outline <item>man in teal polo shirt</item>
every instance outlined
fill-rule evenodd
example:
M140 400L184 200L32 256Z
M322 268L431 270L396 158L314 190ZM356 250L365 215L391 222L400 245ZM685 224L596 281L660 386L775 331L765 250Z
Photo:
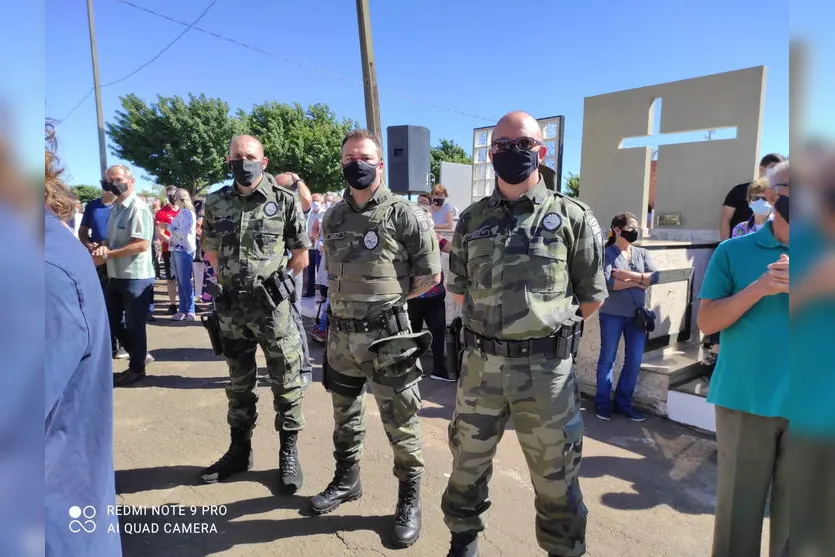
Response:
M832 401L835 390L835 376L830 348L835 337L835 324L831 318L835 313L835 154L829 154L811 173L803 191L805 203L798 203L798 218L791 235L795 248L791 278L791 328L790 347L792 387L789 403L792 444L792 478L791 482L792 514L792 553L799 555L835 555L835 512L833 472L835 468L835 405Z
M755 233L725 241L717 247L708 266L701 291L698 324L704 334L721 333L721 349L711 382L708 401L715 404L718 457L717 491L712 557L747 557L760 556L763 510L771 487L770 556L782 556L788 545L788 468L786 460L788 438L789 352L786 337L789 326L789 191L788 161L771 175L776 200L774 218Z

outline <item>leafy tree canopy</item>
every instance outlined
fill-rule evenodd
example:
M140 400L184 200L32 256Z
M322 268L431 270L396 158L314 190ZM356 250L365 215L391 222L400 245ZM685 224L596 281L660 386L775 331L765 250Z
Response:
M472 164L472 160L463 148L451 140L444 139L440 139L438 145L432 148L430 152L430 169L435 181L440 181L440 163L444 162Z
M562 191L567 196L575 198L579 197L580 180L580 176L577 174L569 172L565 178Z
M156 103L150 105L135 95L131 94L121 98L122 110L118 111L114 122L107 124L112 154L141 168L158 184L163 186L172 185L186 189L193 195L228 178L229 172L224 160L230 139L242 132L243 124L239 118L230 116L228 103L218 99L190 95L187 101L178 96L170 97L158 96Z
M336 115L326 104L315 104L306 109L297 103L287 104L269 102L254 106L249 115L239 115L245 121L247 132L260 140L264 146L265 154L269 159L268 170L274 174L289 171L297 173L314 193L339 190L344 187L341 166L341 142L347 132L360 126L357 122L350 120L337 120Z
M75 195L81 203L87 203L99 198L102 194L102 190L99 186L83 185L74 185L69 188Z

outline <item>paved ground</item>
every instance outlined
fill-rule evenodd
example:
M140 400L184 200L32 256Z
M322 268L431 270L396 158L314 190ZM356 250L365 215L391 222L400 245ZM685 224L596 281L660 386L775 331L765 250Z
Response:
M196 481L198 471L218 458L228 446L225 397L226 365L210 351L206 333L199 323L177 323L158 313L157 321L149 326L149 345L157 362L148 367L149 379L137 386L115 391L117 488L120 504L143 508L147 516L121 516L124 555L164 557L304 555L308 556L367 555L445 556L449 537L438 505L451 467L446 431L454 399L454 385L425 380L421 386L425 404L421 414L427 471L424 482L424 531L418 543L408 550L390 550L387 534L396 496L396 484L391 472L391 454L373 398L369 397L367 445L363 459L364 497L324 517L307 517L306 499L326 486L333 473L331 450L332 415L329 395L315 382L307 392L304 404L307 427L301 439L301 459L305 474L305 486L297 496L286 497L275 492L278 438L272 427L274 414L269 389L261 387L260 423L254 435L255 469L231 484L201 485ZM712 527L713 488L715 481L715 442L674 424L654 418L640 425L622 419L603 424L586 411L586 436L581 483L589 509L588 555L602 557L702 556L708 554ZM512 430L508 431L499 447L491 487L493 501L490 522L481 544L483 557L544 555L535 543L533 499L525 462ZM174 533L180 523L205 523L208 533ZM183 512L181 516L150 516L161 505L170 505L161 510ZM321 349L314 344L315 373L318 380ZM145 532L127 534L128 524Z

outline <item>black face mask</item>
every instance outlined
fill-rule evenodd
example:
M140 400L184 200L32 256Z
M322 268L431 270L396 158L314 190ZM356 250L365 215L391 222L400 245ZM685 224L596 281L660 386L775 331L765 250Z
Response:
M229 166L236 182L242 186L249 187L259 179L263 173L263 166L261 161L253 161L245 159L236 159L229 161Z
M438 207L443 206L445 199L443 198L435 198L437 199L433 199L433 203Z
M790 205L789 196L779 196L774 205L774 207L778 214L789 224L790 212Z
M107 191L118 197L122 195L126 192L128 188L128 184L122 183L113 183L106 180L101 180L101 186L104 191Z
M366 189L372 185L376 178L378 165L359 160L355 160L343 166L343 175L347 183L353 188L358 190L362 190Z
M621 237L629 243L631 244L637 241L639 234L637 230L621 230Z
M177 195L175 194L170 194L167 196L168 202L172 205L176 205L177 197Z
M538 167L538 151L526 150L519 150L515 148L511 148L506 150L494 153L492 162L495 171L499 178L508 184L515 185L524 182Z

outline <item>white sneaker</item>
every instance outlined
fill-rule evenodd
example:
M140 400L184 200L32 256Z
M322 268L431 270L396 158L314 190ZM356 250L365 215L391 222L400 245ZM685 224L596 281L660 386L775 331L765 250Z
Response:
M185 319L186 318L186 314L179 312L172 316L172 320L177 321L181 321Z
M447 382L457 382L457 379L451 379L434 375L430 375L430 379L438 381Z
M188 313L187 315L186 313L184 320L187 321L195 321L196 319L196 314L192 313Z

